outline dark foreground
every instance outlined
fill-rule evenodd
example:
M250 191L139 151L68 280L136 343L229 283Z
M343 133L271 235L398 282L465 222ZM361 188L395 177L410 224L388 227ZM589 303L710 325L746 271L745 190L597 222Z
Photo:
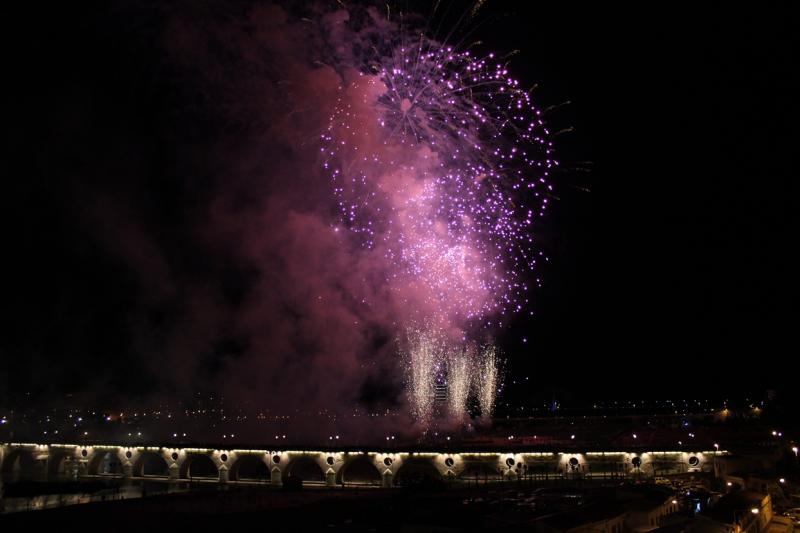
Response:
M445 490L423 487L388 490L307 490L292 492L270 490L236 489L221 492L168 494L139 499L87 504L42 511L17 513L0 516L0 531L111 531L147 533L158 531L252 530L279 531L362 531L366 532L465 531L495 530L518 531L529 529L531 521L542 513L531 503L535 496L533 488L484 487L478 488L449 488Z

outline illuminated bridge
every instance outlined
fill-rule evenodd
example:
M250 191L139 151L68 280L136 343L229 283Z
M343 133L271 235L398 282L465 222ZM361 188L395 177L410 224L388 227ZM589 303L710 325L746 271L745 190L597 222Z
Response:
M290 476L321 486L371 485L389 487L422 478L484 482L525 479L592 479L651 477L691 472L712 472L715 456L727 455L727 451L607 451L583 452L443 451L354 450L336 451L245 449L230 449L195 447L54 444L6 443L0 449L0 463L3 479L73 479L99 477L131 479L155 479L178 482L182 480L247 483L257 482L280 485Z

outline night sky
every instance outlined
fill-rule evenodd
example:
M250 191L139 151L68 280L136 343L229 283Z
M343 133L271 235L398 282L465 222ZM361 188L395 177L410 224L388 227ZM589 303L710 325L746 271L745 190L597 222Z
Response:
M335 212L314 160L314 128L328 117L337 79L313 63L327 54L326 41L304 40L304 33L334 4L286 3L283 10L265 4L208 2L149 3L97 2L3 10L4 171L0 207L3 256L0 277L0 402L54 402L67 392L100 403L152 397L184 397L198 390L223 390L237 401L332 405L344 398L367 405L393 404L400 393L391 308L360 309L360 296L380 299L380 283L354 275L363 265L350 250L323 235ZM766 388L787 389L793 377L786 367L797 347L797 169L798 19L789 13L727 6L700 10L689 4L638 11L564 3L523 6L488 1L468 26L473 39L496 51L520 50L509 65L543 108L554 131L573 128L555 138L563 171L554 177L556 202L538 233L551 261L541 272L543 287L531 294L533 317L520 316L510 329L496 333L511 377L530 376L529 397L547 397L552 391L578 402L592 398L761 396ZM441 21L446 25L466 8L455 2Z

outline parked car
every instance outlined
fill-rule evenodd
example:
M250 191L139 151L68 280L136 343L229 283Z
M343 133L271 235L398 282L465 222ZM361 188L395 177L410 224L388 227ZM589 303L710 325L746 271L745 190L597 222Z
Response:
M784 512L784 515L791 518L795 526L800 526L800 507L796 507L798 508L793 508L788 510Z

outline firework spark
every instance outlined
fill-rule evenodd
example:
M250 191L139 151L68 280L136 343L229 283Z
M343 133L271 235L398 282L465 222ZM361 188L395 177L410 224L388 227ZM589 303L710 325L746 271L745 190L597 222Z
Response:
M381 29L367 58L363 58L357 75L347 76L322 142L324 165L330 175L343 226L350 230L368 250L385 260L387 285L411 311L409 320L426 327L409 329L404 354L407 365L407 388L413 416L426 429L434 414L434 397L437 380L448 383L448 415L463 421L470 397L476 398L483 418L492 416L499 383L499 356L492 345L477 351L466 336L476 326L502 326L510 313L520 312L528 302L528 292L537 262L547 259L534 243L535 220L544 215L552 189L549 177L558 164L554 158L550 132L529 94L509 72L505 62L491 53L479 56L402 28Z
M488 346L483 349L478 362L478 368L476 385L478 400L482 418L488 419L493 414L500 374L498 366L498 359L495 346Z
M462 422L466 416L467 403L473 377L473 365L468 351L459 350L451 353L448 359L447 371L448 403L448 413L451 419L456 422Z
M547 177L557 163L553 158L549 131L529 95L508 72L506 65L492 54L481 58L422 37L410 45L402 37L388 38L383 54L378 51L368 70L346 88L323 136L326 167L331 175L344 225L362 238L364 246L384 255L395 267L387 280L396 286L422 287L438 318L477 321L521 310L528 301L528 274L544 255L534 247L533 228L535 219L545 213L551 188Z
M437 382L445 382L447 390L446 413L451 421L458 423L465 421L470 397L477 399L482 419L489 419L493 413L500 380L499 358L496 347L490 345L479 349L472 344L456 344L448 340L441 330L433 327L412 327L407 330L402 354L406 365L406 388L413 417L420 427L427 430L436 414L435 403L435 391Z
M440 368L444 346L440 335L435 330L425 329L409 328L407 333L405 357L406 363L406 383L412 414L420 426L427 428L434 413L434 406L435 384Z

